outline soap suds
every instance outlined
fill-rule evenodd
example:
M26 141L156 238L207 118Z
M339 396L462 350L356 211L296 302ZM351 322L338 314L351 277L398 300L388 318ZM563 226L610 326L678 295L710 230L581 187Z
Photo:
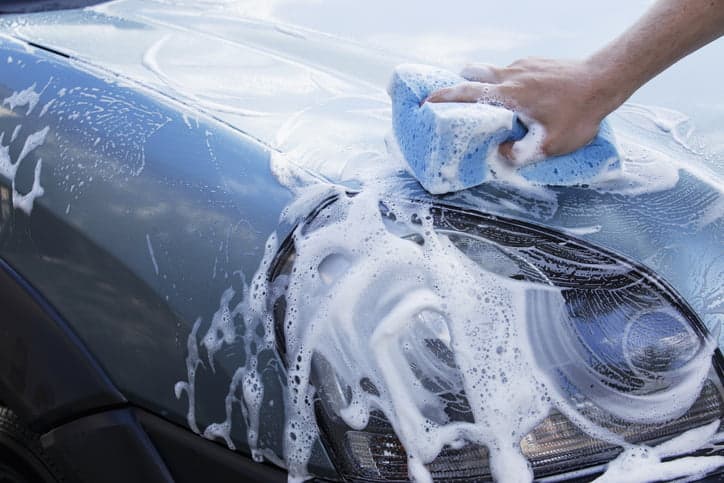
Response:
M235 328L233 324L233 319L239 312L241 306L235 307L230 307L229 304L235 293L234 289L228 288L222 295L218 311L214 314L209 328L202 340L202 344L205 348L208 356L209 365L212 371L215 371L214 360L214 355L224 344L228 345L233 343L236 337Z
M681 147L694 154L703 154L691 147L689 140L693 132L694 128L689 117L680 112L659 107L655 108L638 104L628 103L627 108L633 111L637 111L643 114L653 121L656 126L663 132L670 136Z
M156 275L159 275L159 267L157 262L156 259L153 248L150 238L149 234L146 234L146 239L147 247L154 269Z
M656 481L670 481L685 477L701 478L724 465L724 456L710 456L686 457L665 461L661 459L690 453L710 444L719 427L719 421L715 421L707 425L690 430L666 442L654 447L640 446L627 447L617 458L609 463L605 473L594 481L598 483L644 483Z
M291 477L304 477L311 444L318 437L311 400L310 374L314 353L323 356L339 373L342 386L352 389L351 403L339 415L353 428L364 428L373 408L386 414L408 453L410 474L417 482L431 479L423 464L431 462L444 447L466 441L489 445L493 475L528 480L533 475L517 444L520 440L550 409L516 332L525 311L520 289L512 288L502 279L483 273L458 253L448 240L433 236L430 216L420 212L423 223L415 233L427 234L423 248L388 231L379 213L379 196L371 189L342 202L341 212L334 215L336 222L305 235L298 233L295 245L298 255L287 295L286 342L290 360L296 361L287 378L292 395L287 422L286 454ZM464 378L463 384L475 413L476 423L446 423L442 404L420 387L407 359L416 355L405 350L416 331L449 331L450 344ZM342 269L324 274L324 261L339 256ZM380 395L373 396L361 389L357 381L367 378ZM503 347L503 351L490 355L483 348ZM427 327L423 314L440 327ZM481 326L481 313L488 322ZM370 345L356 346L365 339ZM488 366L488 374L478 370Z
M231 437L232 408L239 406L249 427L248 442L255 459L275 457L258 440L264 390L255 345L274 348L274 318L264 300L285 295L287 304L283 330L288 371L286 375L286 416L284 434L284 458L291 482L309 478L307 465L319 433L312 400L323 389L313 376L319 360L324 360L350 395L336 411L348 426L358 430L365 427L373 410L383 413L407 452L409 476L417 481L432 481L428 464L444 450L477 443L489 449L491 474L498 480L531 481L532 469L520 447L520 440L555 409L588 435L625 448L621 457L610 464L605 477L616 482L622 468L652 453L650 448L628 445L621 437L604 428L572 404L560 382L546 369L557 361L542 354L538 336L531 337L531 317L550 320L564 317L562 291L553 287L514 281L483 269L461 253L446 235L435 232L428 205L410 205L393 201L404 196L397 179L367 180L363 190L349 195L346 189L317 182L314 176L275 153L271 167L282 182L295 192L296 200L283 212L285 224L305 216L331 196L339 198L310 226L300 226L294 234L294 269L281 284L288 288L280 292L265 277L278 246L274 237L268 244L264 259L241 302L232 304L236 291L225 291L203 339L193 338L195 354L202 345L210 356L208 364L213 371L213 355L237 339L252 353L232 377L225 403L226 418L201 430L203 435L235 447ZM610 391L612 414L625 420L651 423L670 420L684 413L698 395L706 377L715 343L709 340L671 379L671 386L644 396L617 396L610 389L596 388ZM454 391L464 391L474 416L473 421L450 421L445 415L444 404L409 367L423 367L440 373ZM703 474L724 464L721 459L698 457L659 462L671 456L678 439L651 457L643 479L662 475ZM427 334L434 334L454 356L458 373L441 365L419 339ZM578 235L596 234L602 226L583 226L566 230ZM579 276L594 278L597 266L581 266ZM542 337L574 342L563 327L561 333ZM639 329L633 316L631 325L620 328L625 335ZM380 202L390 210L391 219L381 215ZM243 317L245 329L231 322L236 317ZM633 352L627 356L630 365L637 355ZM585 367L585 360L578 360L574 367ZM647 385L656 381L640 375ZM605 397L599 404L608 411ZM695 449L692 442L682 453ZM262 335L252 327L264 327ZM552 271L558 262L551 260Z
M55 99L51 99L51 100L44 104L40 112L39 117L43 117L48 111L55 101Z
M10 145L5 146L3 143L5 133L3 131L0 135L0 174L9 179L14 180L15 173L17 169L17 164L12 162L11 158L9 154L9 149Z
M18 124L14 129L12 133L10 141L11 143L15 141L16 140L20 130L22 126L21 124Z
M559 289L512 281L483 269L462 255L446 235L434 233L428 206L409 207L392 201L404 197L404 189L394 181L380 184L366 176L364 189L331 188L303 169L295 169L274 153L271 167L282 183L294 191L297 200L284 211L283 223L291 223L315 210L328 196L339 198L312 227L298 227L294 240L296 258L293 272L280 284L289 288L281 291L265 276L278 248L274 235L267 246L261 267L243 292L229 287L221 296L218 310L206 319L208 329L201 339L195 332L189 343L192 369L176 396L192 387L201 348L209 358L204 366L214 371L214 360L226 346L243 344L245 361L234 373L224 403L225 417L198 430L207 438L218 439L235 448L231 435L232 413L238 406L248 427L248 443L256 460L275 457L258 438L265 425L261 415L264 390L259 362L260 347L274 351L274 318L264 300L284 295L288 301L283 328L287 363L285 403L284 456L291 482L309 477L307 465L319 432L311 400L322 388L314 378L316 361L323 357L350 395L336 413L353 429L363 429L373 411L383 412L407 451L409 475L419 481L429 481L432 476L427 465L445 449L476 443L489 447L493 476L529 481L533 475L520 446L520 440L555 408L586 433L626 448L625 454L643 451L593 423L564 396L561 384L543 369L529 340L529 302L538 294L536 309L543 303L552 314L559 317L563 298ZM673 388L662 389L663 397L648 395L614 407L617 414L634 420L661 421L683 413L701 390L714 344L706 344L682 371ZM464 390L474 411L474 421L448 421L441 404L410 368L410 363L440 371L455 390ZM537 188L546 204L541 216L552 216L558 208L555 192L511 179L507 185L513 193L520 187L520 196L495 200L506 208L527 214L528 189ZM421 341L422 334L435 334L454 355L460 374L440 366ZM719 460L697 458L685 461L689 474L709 471ZM600 188L622 193L629 188L630 171ZM578 227L563 230L579 236L599 234L603 226L581 222ZM535 159L543 132L533 128L533 136L521 156ZM649 465L651 475L672 474L672 464ZM382 201L398 221L395 228L379 213ZM666 188L670 179L661 184L641 182L643 193ZM656 172L661 158L654 155L641 172ZM387 161L384 154L374 159L368 172L381 171L380 161ZM314 168L319 159L300 157L303 167ZM356 145L344 150L342 164L361 147ZM596 267L579 267L583 277L595 274ZM473 194L461 193L457 197L469 196L472 208L480 209ZM615 475L620 463L611 462L608 475ZM294 153L314 152L302 143ZM635 143L635 135L626 138L628 151ZM361 380L369 381L375 391L362 387ZM192 415L193 395L189 394L189 419ZM347 173L346 165L328 172ZM281 132L281 143L290 139L289 133ZM288 129L294 130L296 120L289 120Z
M563 232L569 233L576 236L580 236L589 235L597 233L601 231L601 225L592 225L594 226L572 227L564 227L560 228Z
M284 347L287 359L284 457L290 481L300 481L310 476L306 466L319 435L312 399L325 388L313 379L321 360L335 372L327 374L350 392L347 400L334 409L347 425L356 430L364 429L373 410L383 413L407 452L409 476L418 482L432 481L428 464L445 449L477 444L488 447L491 473L497 481L530 481L533 474L519 441L556 408L587 434L613 444L627 446L621 438L593 422L570 402L561 385L543 368L540 349L530 333L531 317L549 320L564 316L562 292L554 287L515 281L483 269L460 251L446 235L435 232L429 206L394 202L400 190L395 181L369 182L362 191L349 196L345 190L316 182L281 156L275 155L271 166L295 192L298 198L284 212L287 223L307 214L331 196L339 198L310 224L298 227L294 235L295 257L292 273L271 284L266 275L278 248L274 237L269 240L260 269L239 299L232 288L224 292L204 338L190 340L189 380L176 387L178 396L185 390L192 405L192 376L199 364L197 348L204 346L212 371L215 353L238 340L244 344L246 360L233 376L225 403L225 419L199 430L205 437L222 440L231 447L232 409L238 405L248 426L248 442L255 459L274 457L258 440L264 387L258 364L259 346L273 351L275 342L270 300L285 296ZM646 421L661 421L683 413L696 397L707 374L713 343L706 343L681 370L682 376L659 396L653 394L614 408L617 415L636 420L644 411ZM445 413L446 404L411 367L424 367L450 385L450 392L465 392L474 420L451 421ZM437 337L454 356L455 368L444 365L424 343L425 337ZM690 472L707 472L717 460L695 459L686 463ZM380 210L380 202L389 210L385 217ZM557 333L547 339L571 338ZM242 317L245 329L232 321ZM657 400L669 399L663 406Z
M188 406L187 415L187 423L190 429L196 433L201 434L196 421L196 410L195 387L196 372L202 363L198 353L197 333L203 319L199 318L195 322L187 339L187 355L186 360L187 380L177 382L174 387L174 392L177 399L180 399L183 393L186 393Z
M138 176L142 174L146 164L146 146L153 136L171 122L171 118L151 103L142 101L122 90L111 90L95 87L78 87L58 89L56 99L47 103L47 115L74 121L63 123L64 129L56 134L57 151L65 162L59 167L72 179L85 178L91 170L103 179L108 179L119 176ZM99 154L89 167L82 165L74 161L74 150L78 144L86 146L93 146ZM62 187L68 188L70 183L62 179L58 181Z
M436 235L426 206L409 211L396 204L393 218L413 235L425 240L420 246L388 229L379 211L379 204L390 197L369 186L351 198L340 194L339 206L331 208L324 226L297 232L295 268L289 283L285 332L288 358L294 362L286 380L292 396L288 404L285 453L291 478L303 478L317 429L311 400L315 391L310 380L315 357L321 356L336 371L341 387L351 390L349 405L340 409L339 414L352 429L364 428L373 409L384 413L407 451L410 477L418 481L431 481L425 465L435 459L444 448L473 443L488 447L491 471L495 480L531 481L532 471L520 449L520 439L556 408L587 433L620 445L622 440L580 415L530 355L538 351L527 344L531 309L561 316L562 298L555 289L514 282L481 269L464 256L445 236ZM445 334L462 378L460 382L474 413L474 422L449 422L444 417L443 405L424 390L409 366L434 367L415 347L415 333ZM629 408L617 406L618 415L633 420L642 417L661 422L683 413L697 397L707 373L713 344L709 343L687 367L685 380L661 395L648 396ZM359 384L360 379L370 381L375 393L366 392ZM406 224L407 219L421 220L421 225Z
M34 82L31 86L21 91L14 92L12 95L3 100L3 106L8 105L12 111L17 107L28 106L25 115L29 115L33 110L39 101L41 94L35 91L36 84Z
M277 457L274 451L263 447L260 442L260 419L265 388L262 381L265 368L259 366L259 359L265 353L275 353L274 329L272 316L266 308L268 291L267 273L278 249L276 237L272 234L267 241L263 259L251 282L246 284L240 271L235 274L240 277L242 289L240 293L230 286L222 295L218 308L211 318L209 328L200 341L197 334L203 320L198 318L188 339L187 380L178 382L174 388L177 399L185 392L188 398L187 420L194 431L208 438L222 440L231 448L236 448L230 436L233 408L238 405L245 423L247 442L255 461L269 460L283 467L285 463ZM219 350L235 341L242 341L244 357L242 363L235 371L229 385L229 390L224 402L225 419L219 422L211 423L201 430L196 420L195 379L199 366L205 366L199 355L199 347L206 349L208 366L211 371L215 371L214 357ZM280 416L276 413L272 416L276 419Z
M16 178L17 172L21 164L29 154L43 144L49 131L49 127L46 127L27 136L22 149L15 163L12 160L9 153L10 144L4 146L3 142L5 134L4 132L0 133L0 174L11 181L13 206L18 209L29 215L31 214L35 200L44 194L44 188L41 186L40 179L42 168L42 160L38 159L34 167L33 174L33 181L30 190L26 193L20 193L16 186ZM17 135L20 126L16 126L11 137L11 143Z
M683 170L693 175L700 181L724 195L724 181L721 176L710 169L706 159L706 151L692 148L693 127L688 117L675 111L657 107L632 104L625 104L614 112L611 118L623 160L623 169L622 174L599 178L592 188L606 192L632 196L669 190L675 187L680 179L679 173Z
M40 177L42 165L42 160L38 159L34 169L34 174L33 183L30 191L25 194L20 194L13 186L13 192L12 194L14 207L20 209L29 216L31 214L35 200L36 199L44 194L44 190L40 183Z
M527 126L528 131L524 137L513 144L511 151L512 162L518 166L529 164L542 160L544 156L542 149L542 145L546 135L545 128L538 122L522 113L518 113L519 118Z
M453 143L450 151L444 151L445 159L431 159L432 164L440 167L441 178L435 192L444 192L455 191L455 183L459 178L460 165L464 156L469 150L474 139L493 133L513 129L514 115L512 111L499 107L486 104L477 104L473 105L456 103L429 103L422 108L429 108L439 120L438 128L444 128L447 132L438 132L437 136L443 138L453 138ZM485 160L497 156L497 145L493 143L488 147L488 152L480 157ZM436 155L443 154L436 151ZM452 153L451 157L446 156Z
M49 126L48 126L41 130L31 134L27 137L20 154L19 155L17 161L17 165L31 152L43 144L47 135L49 131Z

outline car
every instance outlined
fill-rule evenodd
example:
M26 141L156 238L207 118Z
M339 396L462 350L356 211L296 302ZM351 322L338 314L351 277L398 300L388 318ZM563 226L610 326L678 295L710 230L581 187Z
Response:
M254 1L116 0L68 10L47 10L49 1L30 4L38 12L0 15L0 479L11 481L334 481L475 481L498 480L587 481L602 474L614 482L623 475L662 480L690 477L719 481L724 457L718 426L724 414L723 359L718 347L724 285L724 154L717 128L722 112L715 103L718 44L651 85L610 117L626 167L622 177L590 185L546 187L499 179L458 193L430 196L407 172L390 133L390 103L384 88L396 64L413 61L450 65L476 55L498 63L536 44L547 55L579 54L619 23L596 6L521 1L519 27L511 27L510 6L460 3L443 12L413 2L354 4L298 0ZM681 93L681 72L705 72L699 88ZM562 13L582 19L573 34L558 30ZM495 26L469 39L483 19Z

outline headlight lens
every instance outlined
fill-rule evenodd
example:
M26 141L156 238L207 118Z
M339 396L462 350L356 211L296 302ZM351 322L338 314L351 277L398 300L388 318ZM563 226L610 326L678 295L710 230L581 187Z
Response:
M566 317L551 313L548 321L539 314L529 321L528 332L538 365L546 370L580 415L632 444L656 444L685 431L722 418L724 411L721 379L722 357L716 350L712 365L697 363L697 358L709 357L712 338L695 314L674 290L646 268L602 248L538 226L499 217L462 212L453 208L433 207L434 228L482 268L508 278L560 288L564 300ZM351 428L340 415L350 403L353 393L323 356L315 355L312 366L312 380L317 390L315 409L322 440L341 476L350 481L408 481L408 459L404 448L381 410L372 412L364 428ZM437 313L419 313L419 322L403 342L405 358L423 388L443 400L446 414L433 416L451 421L474 421L443 323L436 321ZM531 464L536 478L569 472L611 461L622 449L585 433L565 415L555 410L520 441L521 451ZM456 447L447 446L427 467L435 481L479 481L490 477L486 447L463 443ZM294 245L288 241L280 252L273 276L282 278L293 270ZM274 303L279 351L285 352L284 329L285 300L283 295ZM703 387L690 387L687 381L701 381L691 371L708 370ZM362 390L374 396L377 389L368 381L360 380ZM325 271L343 270L335 260L327 260ZM399 235L418 242L415 234L402 230ZM394 222L394 217L383 205L380 210Z

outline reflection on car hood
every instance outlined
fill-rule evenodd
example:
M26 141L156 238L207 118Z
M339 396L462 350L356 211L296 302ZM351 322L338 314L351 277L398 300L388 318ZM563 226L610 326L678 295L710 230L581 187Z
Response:
M240 17L230 17L212 11L202 14L195 9L132 0L112 3L91 9L27 16L10 21L13 34L30 42L48 47L108 71L108 75L117 75L134 80L221 120L275 147L280 147L290 123L306 112L341 100L366 109L385 111L387 107L384 85L391 68L403 59L364 48L354 42L269 21Z

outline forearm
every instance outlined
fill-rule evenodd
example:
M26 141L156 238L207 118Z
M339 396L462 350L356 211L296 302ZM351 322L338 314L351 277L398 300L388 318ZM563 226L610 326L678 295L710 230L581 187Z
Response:
M646 82L680 59L724 34L724 0L659 0L639 21L611 43L591 56L586 62L595 76L600 97L607 100L605 110L610 112L621 104Z
M486 65L467 67L463 74L470 82L439 90L429 95L428 102L486 102L500 104L519 113L531 125L537 125L542 128L528 132L544 132L543 141L537 141L530 133L522 141L504 143L500 148L501 154L516 164L530 163L544 157L569 153L589 142L597 133L602 120L630 97L635 91L649 80L683 57L724 34L724 0L658 0L640 20L615 40L584 61L565 61L549 59L523 59L503 68ZM537 151L533 155L527 147L533 141L538 142Z

